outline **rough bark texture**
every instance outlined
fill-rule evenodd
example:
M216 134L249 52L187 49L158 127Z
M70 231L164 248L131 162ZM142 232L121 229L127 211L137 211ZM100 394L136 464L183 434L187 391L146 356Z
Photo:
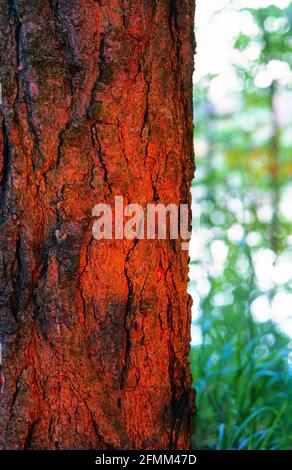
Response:
M1 80L2 84L0 181L1 185L0 253L0 338L3 350L3 367L6 381L0 409L0 447L8 449L110 448L123 449L187 449L189 445L193 404L189 363L190 321L190 300L187 294L187 276L188 254L180 249L181 241L97 241L92 238L92 208L99 202L113 202L114 195L123 195L126 202L145 204L149 202L175 203L188 202L193 169L192 131L193 0L0 0Z

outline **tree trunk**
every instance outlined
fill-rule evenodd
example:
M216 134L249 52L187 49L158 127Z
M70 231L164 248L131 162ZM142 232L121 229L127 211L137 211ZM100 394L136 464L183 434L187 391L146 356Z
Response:
M2 83L0 176L1 180L0 259L0 335L5 382L0 409L0 447L8 449L189 449L193 406L189 365L190 321L190 300L187 293L188 253L181 250L181 240L95 240L92 235L92 208L101 201L112 205L115 196L122 195L127 203L189 203L193 164L192 133L193 0L0 0L1 78Z

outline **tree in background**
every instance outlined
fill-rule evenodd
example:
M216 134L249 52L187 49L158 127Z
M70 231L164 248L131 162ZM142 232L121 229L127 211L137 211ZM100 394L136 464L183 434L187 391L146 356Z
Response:
M291 58L291 7L283 9L273 5L260 8L239 7L253 2L243 1L227 3L224 9L215 13L212 24L227 24L229 15L238 20L239 33L234 36L228 78L223 73L204 76L195 88L196 132L198 177L194 185L193 198L201 206L201 239L205 240L204 246L191 266L191 290L200 298L195 313L194 339L201 334L192 350L193 373L197 390L198 411L194 444L195 448L228 449L290 449L292 444L291 349L292 288L291 277L292 264L291 213L291 122L291 90L288 85L289 65ZM230 86L223 97L222 88ZM201 44L198 40L198 56Z
M180 241L94 240L92 236L92 208L99 202L112 204L116 195L124 196L125 203L188 203L193 167L192 88L194 0L135 1L101 0L32 0L7 2L0 0L1 76L3 103L1 110L1 151L0 166L1 184L0 287L1 291L0 334L5 385L0 408L0 446L6 449L62 449L66 448L131 449L184 449L189 448L193 407L189 362L190 324L190 303L187 291L188 253L180 249Z

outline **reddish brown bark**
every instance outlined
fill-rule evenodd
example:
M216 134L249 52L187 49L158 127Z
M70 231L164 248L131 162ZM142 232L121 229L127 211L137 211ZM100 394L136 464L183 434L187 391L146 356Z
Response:
M123 195L126 202L189 203L189 192L193 171L192 128L193 0L0 0L1 78L3 89L3 104L1 108L1 152L0 287L1 293L0 336L3 352L3 367L6 381L0 409L0 446L9 449L48 448L187 449L189 445L193 404L188 356L190 337L190 300L187 294L187 276L188 254L180 249L180 241L96 241L92 236L92 209L97 202L113 202L114 195Z

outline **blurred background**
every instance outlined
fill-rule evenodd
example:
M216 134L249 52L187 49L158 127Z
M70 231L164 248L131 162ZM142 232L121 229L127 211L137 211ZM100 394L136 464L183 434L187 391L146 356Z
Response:
M193 187L193 214L194 235L191 243L190 292L193 298L193 314L191 362L198 407L193 447L199 449L292 449L292 159L292 95L291 76L292 38L291 34L292 8L289 0L196 0L196 35L197 41L196 70L194 76L195 142L197 172Z

